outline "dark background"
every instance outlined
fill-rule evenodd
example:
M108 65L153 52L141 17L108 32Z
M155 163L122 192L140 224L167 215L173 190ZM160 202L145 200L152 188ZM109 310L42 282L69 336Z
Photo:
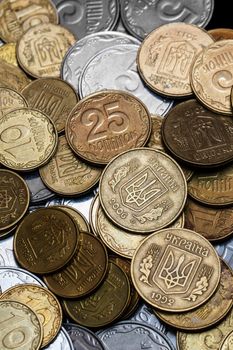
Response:
M232 0L215 0L214 10L212 18L210 22L205 29L222 28L229 28L233 29L233 4Z

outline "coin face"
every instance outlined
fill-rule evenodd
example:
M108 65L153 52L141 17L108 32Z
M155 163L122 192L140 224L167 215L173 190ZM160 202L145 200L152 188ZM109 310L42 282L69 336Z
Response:
M2 87L6 87L19 91L19 92L30 82L28 78L25 74L20 68L16 67L13 65L8 63L3 60L0 60L0 65L1 85Z
M149 233L169 225L179 216L185 204L187 193L186 182L183 173L178 165L174 160L164 153L150 148L141 148L128 151L116 157L108 164L103 173L100 182L100 199L102 207L109 218L117 225L128 231L136 233Z
M213 28L215 29L208 30L208 32L214 39L216 41L229 39L233 39L233 29L227 28Z
M69 115L66 127L66 136L68 141L74 152L86 160L98 164L107 164L113 157L122 152L132 148L143 146L147 141L151 131L150 116L146 107L135 97L127 93L115 90L110 90L106 92L99 92L91 95L80 101Z
M75 350L73 346L72 341L66 330L62 327L54 341L47 346L46 349L47 350Z
M229 350L233 349L233 331L231 331L224 339L220 347L220 350Z
M4 114L5 114L15 109L19 108L28 107L28 104L24 97L18 92L12 89L5 87L0 87L0 121Z
M192 91L190 83L189 72L194 59L197 54L203 50L203 48L213 43L212 37L204 30L193 25L184 23L170 23L160 27L151 32L144 40L138 53L138 64L139 72L145 82L152 90L167 96L178 97L182 97L191 95Z
M30 29L23 35L22 35L17 44L17 58L21 67L30 75L37 78L48 77L59 77L61 63L66 52L76 41L72 33L71 33L66 29L59 25L56 25L49 23L36 26Z
M0 48L0 59L4 61L17 67L18 67L18 64L16 56L16 43L7 43L9 44L5 44L1 47Z
M14 238L14 251L17 259L20 264L23 267L32 272L42 274L50 273L63 267L73 256L76 250L78 238L76 226L69 214L65 213L61 209L49 208L43 208L30 213L19 225Z
M57 133L54 125L50 119L43 113L32 109L21 108L21 109L14 110L6 114L1 118L0 131L0 149L1 147L0 162L4 165L15 170L27 171L32 170L46 163L52 156L56 149L57 143Z
M193 231L184 229L164 229L151 235L143 241L136 251L133 257L131 267L132 280L136 289L143 299L153 306L161 310L182 312L191 310L207 301L212 296L218 285L221 271L219 258L216 252L210 243L204 238Z

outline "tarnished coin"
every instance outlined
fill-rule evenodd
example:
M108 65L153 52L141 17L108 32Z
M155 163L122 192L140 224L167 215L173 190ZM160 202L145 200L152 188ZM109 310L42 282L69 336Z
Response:
M54 123L56 127L58 132L64 131L66 120L69 114L78 101L78 97L75 91L71 85L64 81L60 79L56 78L42 78L33 81L23 89L22 94L25 98L31 108L37 109L48 115Z
M20 92L25 86L29 84L30 81L23 71L19 68L14 66L14 65L8 63L3 60L0 60L0 66L1 86L3 87L7 87L16 90Z
M220 350L232 350L233 348L233 331L231 331L224 339L221 345L220 346Z
M55 24L48 23L39 25L38 25L30 29L23 35L22 35L17 44L17 58L20 65L27 73L36 78L49 77L60 77L60 67L64 56L69 47L75 43L75 39L72 33L63 27Z
M66 212L71 215L78 228L78 229L80 232L89 233L90 231L90 227L88 222L84 215L76 209L73 208L69 206L63 205L58 206L58 207Z
M212 245L205 238L191 230L183 229L164 229L151 235L143 241L136 251L133 257L131 267L132 280L136 289L143 299L150 304L160 310L182 312L191 310L207 301L214 293L219 283L221 270L218 256Z
M228 115L232 115L232 110L230 98L232 85L233 85L233 58L232 54L233 46L233 40L221 40L214 43L196 57L191 72L191 82L192 88L197 98L209 109L217 113L220 113Z
M0 48L0 60L2 60L17 67L18 67L18 64L16 56L16 43L9 43L7 44L6 44L1 47Z
M192 64L197 54L201 52L203 48L213 43L212 37L204 30L193 25L184 23L170 23L160 27L151 32L144 40L138 53L138 64L139 72L146 83L152 90L167 96L178 97L183 97L192 95L192 92L189 75Z
M132 148L144 146L148 139L151 131L150 116L148 110L142 102L134 96L125 92L114 90L110 90L106 92L97 92L81 100L76 106L70 114L67 120L66 131L66 136L69 144L75 153L86 160L98 164L106 164L116 155Z
M30 194L30 202L31 204L35 204L43 202L55 196L55 193L49 190L44 184L41 179L38 171L35 171L31 172L31 171L27 173L23 173L22 176L27 184L29 188Z
M90 293L98 287L104 278L107 270L108 260L106 248L102 242L96 237L87 233L80 233L79 246L73 258L64 268L59 271L44 277L44 281L52 292L64 298L80 298Z
M102 207L109 218L117 225L128 231L136 233L149 233L167 226L171 224L180 214L185 204L187 193L186 182L183 172L175 161L170 157L164 153L150 148L138 148L121 154L113 159L107 166L103 172L100 182L100 199Z
M89 164L85 162L74 154L67 141L65 136L60 136L58 140L58 146L55 154L47 164L39 169L39 172L42 180L49 189L59 194L68 196L82 194L90 189L98 182L101 175L102 169Z
M229 39L233 39L233 29L227 28L213 28L215 29L208 30L208 32L216 41Z
M43 333L42 331L42 327L38 318L34 311L27 306L21 303L14 301L0 300L0 322L1 326L0 339L0 349L3 350L13 349L22 350L39 350L42 340Z
M55 338L57 334L60 329L62 321L62 310L60 305L56 297L48 290L42 287L35 285L25 284L27 285L19 285L11 288L6 291L1 295L1 299L6 300L10 300L20 302L29 307L33 310L38 317L41 323L43 330L43 338L41 346L43 347L47 345Z
M43 208L35 211L26 216L23 221L19 225L14 238L14 249L15 255L20 265L32 272L42 274L50 273L55 271L62 267L69 262L75 253L77 247L78 239L76 226L71 216L60 209L56 208Z
M76 350L73 346L72 341L66 330L65 330L63 326L60 331L54 341L47 346L44 350Z
M20 221L25 214L27 210L29 205L29 201L30 197L29 190L24 180L17 174L11 171L3 169L0 169L0 238L1 236L1 232L6 230L10 228Z
M18 92L10 88L4 87L0 87L0 121L4 114L5 114L15 109L19 108L28 107L28 104L24 97Z
M122 315L128 304L130 293L130 285L127 276L123 270L113 262L110 262L108 272L103 282L95 292L84 298L77 300L64 300L63 305L69 317L80 325L92 328L102 327L114 321Z

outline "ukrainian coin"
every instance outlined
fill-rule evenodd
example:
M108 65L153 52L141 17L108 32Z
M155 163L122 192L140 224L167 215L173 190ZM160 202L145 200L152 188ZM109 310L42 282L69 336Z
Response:
M34 171L34 172L25 173L24 172L23 177L29 188L30 194L30 203L33 204L39 203L47 200L54 197L55 193L49 190L44 184L41 179L38 171Z
M17 227L17 225L14 226L7 229L3 230L0 231L0 239L4 238L8 236L9 236L9 235L14 233Z
M139 72L146 84L154 91L167 96L178 97L183 97L192 95L192 91L189 74L194 59L198 53L202 52L202 49L213 43L212 37L204 30L193 25L184 23L170 23L160 27L151 32L145 39L142 44L138 54L138 64Z
M19 91L19 92L30 82L28 78L23 71L19 68L0 59L0 67L1 85L2 87L6 87Z
M4 239L0 241L0 267L9 267L9 266L13 267L17 267L19 266L14 256L13 247L13 236L9 236L11 237L4 238Z
M220 346L220 350L229 350L233 349L233 331L231 331L224 339L221 345Z
M90 227L88 222L84 215L78 211L78 210L68 206L58 206L58 207L66 212L70 215L71 215L73 219L76 224L79 231L82 232L86 233L90 233Z
M98 52L94 57L93 56L83 69L79 82L79 93L82 98L87 96L92 93L102 90L109 89L114 89L128 92L133 94L144 103L152 114L167 112L172 104L172 101L162 99L155 94L149 89L145 85L138 74L136 62L137 53L139 48L139 44L132 44L122 45L122 44L106 48L102 51Z
M95 292L84 298L77 300L64 300L63 304L66 311L70 318L79 324L91 328L102 327L114 321L122 315L128 304L130 295L130 285L126 274L121 268L114 263L110 262L108 272L103 282Z
M217 244L214 245L214 247L221 258L233 269L233 239L232 237L227 240L222 241Z
M87 191L93 187L99 180L102 170L102 169L93 166L76 157L76 156L71 149L68 144L65 136L60 136L58 140L58 145L57 150L55 154L48 163L39 169L40 176L45 185L51 190L59 194L64 195L75 195L83 193Z
M58 132L64 131L66 120L69 114L78 101L78 97L75 91L71 85L64 81L60 79L56 78L42 78L33 81L23 89L22 94L26 99L30 107L37 109L48 115L52 120L56 127Z
M172 229L168 228L155 233L146 238L137 249L132 259L131 272L134 285L136 289L143 299L153 306L161 310L166 311L182 312L191 310L201 305L212 296L218 285L220 278L220 262L216 252L210 243L205 238L191 230L183 229Z
M1 47L0 48L0 59L4 61L17 67L18 67L18 64L16 56L16 43L9 43L7 44L6 44Z
M39 350L42 340L42 336L43 334L41 325L37 315L27 306L21 303L14 301L2 300L4 301L0 301L0 322L1 326L0 341L0 349L3 350L13 349L22 350Z
M215 29L208 30L208 32L214 39L216 41L229 39L233 39L233 29L227 28L213 28Z
M121 5L121 12L122 20L125 26L130 33L137 38L142 39L156 28L168 23L175 22L182 22L194 24L200 27L205 27L209 22L212 16L214 8L214 0L206 0L202 2L191 0L178 1L178 2L162 0L148 1L147 2L130 0L122 0Z
M49 23L36 26L30 29L23 35L22 35L17 44L17 58L20 65L27 73L36 78L53 77L59 77L60 73L60 66L65 54L69 47L75 43L75 39L72 33L60 25L56 25Z
M183 173L177 163L170 157L164 153L150 148L138 148L121 154L113 159L104 170L100 182L100 200L104 211L111 220L117 225L128 231L136 233L149 233L160 229L169 225L179 216L183 209L186 199L187 194L186 181Z
M64 328L62 327L60 331L54 341L47 346L44 350L75 350L72 344L72 341L70 337Z
M20 93L10 88L4 87L0 87L0 121L4 114L5 114L13 110L14 109L26 107L28 107L28 103Z
M70 261L76 251L78 240L76 225L70 215L57 208L43 208L35 211L26 216L24 220L19 225L14 238L14 250L16 258L20 265L32 272L42 274L51 273L61 268Z
M127 33L126 28L124 26L123 22L121 18L121 15L114 29L115 31L123 33Z
M228 115L232 115L232 110L230 98L233 81L233 58L232 54L233 44L233 40L220 40L211 45L197 56L193 65L191 73L191 80L192 88L197 98L209 109L217 113L220 113Z
M79 102L68 117L66 129L66 137L70 146L76 154L88 161L99 164L106 164L116 155L132 148L143 146L148 140L151 130L150 116L147 109L140 100L128 93L115 90L110 90L106 92L98 92L83 99Z
M89 214L89 220L91 228L92 231L95 236L98 236L97 227L97 214L100 203L99 200L99 193L97 193L93 199L91 203Z

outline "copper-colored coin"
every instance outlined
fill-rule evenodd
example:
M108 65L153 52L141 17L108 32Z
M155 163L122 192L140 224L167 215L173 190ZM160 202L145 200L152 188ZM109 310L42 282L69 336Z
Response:
M109 218L117 225L128 231L136 233L149 233L167 226L171 224L181 213L185 203L187 194L186 181L182 171L176 162L166 154L160 151L149 148L139 148L122 153L113 159L104 170L100 182L100 199L102 207Z
M26 99L30 107L37 109L43 112L49 116L53 121L56 127L58 132L64 131L66 121L69 114L78 101L78 97L73 87L68 83L63 80L56 78L41 78L33 81L23 89L22 94Z
M197 56L193 65L191 73L191 80L192 88L196 96L206 107L215 112L228 115L232 115L232 111L230 99L231 90L233 83L233 57L232 53L233 47L233 40L221 40L211 45Z
M113 157L122 152L133 148L143 146L148 140L151 130L150 115L147 109L141 101L134 96L125 92L110 90L109 91L99 92L93 94L81 100L72 111L67 121L66 134L67 139L74 152L88 161L99 164L107 164Z
M79 246L72 260L64 268L59 271L44 277L45 282L51 291L60 296L66 298L80 298L92 292L99 286L105 276L107 269L107 252L103 243L96 237L87 233L80 233Z
M20 224L16 232L14 239L14 253L20 265L31 272L42 274L51 273L61 268L70 261L76 251L78 240L76 225L70 215L62 210L57 208L42 208L30 213Z
M39 169L40 175L42 180L46 186L56 193L69 196L74 195L82 194L90 189L98 182L101 175L102 169L89 164L85 162L81 159L76 156L71 149L68 144L65 136L60 136L58 140L58 145L57 150L54 156L46 165Z
M1 118L0 131L0 145L1 151L0 158L0 162L4 165L12 169L20 171L27 171L32 170L46 163L52 156L56 150L57 142L57 133L54 125L50 119L44 114L36 110L25 108L20 108L12 111L6 114Z
M54 23L58 23L58 15L55 7L51 1L47 0L30 0L26 1L14 0L2 0L0 4L0 35L1 39L7 42L16 42L22 35L25 31L34 26L49 22Z
M2 60L0 60L0 67L1 85L2 87L6 87L14 89L20 92L30 81L23 71L19 68Z
M91 203L90 209L89 212L89 220L92 232L95 236L98 236L97 227L97 214L100 202L99 201L99 194L97 193L93 199Z
M90 227L88 222L84 215L76 209L75 208L63 205L60 205L57 207L65 211L70 215L71 215L78 229L78 231L83 232L89 233L90 231Z
M223 340L222 344L220 346L219 350L232 350L233 348L233 331L231 331Z
M201 305L209 299L215 291L219 283L221 270L218 256L212 245L205 238L191 230L181 229L164 229L151 235L143 241L136 251L132 260L131 269L132 279L136 289L143 299L156 308L166 311L182 312L191 310Z
M177 328L188 331L189 330L199 330L210 327L217 323L226 316L232 307L233 303L233 272L221 259L221 275L220 282L215 292L211 298L204 304L200 307L192 311L185 312L179 313L163 312L154 310L157 316L170 325Z
M130 285L127 276L123 270L113 262L110 262L108 271L104 281L96 291L87 297L77 300L64 300L64 306L65 310L71 319L83 326L94 328L98 327L102 327L114 321L122 315L128 304L130 296Z
M18 67L18 64L16 56L16 44L14 43L10 43L6 44L1 47L0 48L0 60L2 60L17 67Z
M18 92L12 89L5 87L0 87L0 121L4 114L5 114L15 109L19 108L28 107L28 104L24 97Z
M38 317L41 323L43 330L43 338L41 346L43 347L50 343L54 339L61 327L62 319L62 310L58 300L50 291L40 286L32 284L21 284L23 285L18 285L6 290L1 296L1 299L17 301L22 303L31 308L35 313Z
M56 25L49 23L36 26L28 30L18 41L16 50L17 54L17 58L20 65L27 73L36 78L49 77L60 77L60 67L64 56L69 47L74 44L76 40L73 34L63 27L59 25Z
M0 237L7 230L11 229L15 224L19 222L25 214L29 205L30 195L28 187L24 180L17 174L11 171L3 169L0 169Z
M213 28L215 29L208 30L208 32L216 41L229 39L233 39L233 29L227 28Z
M13 233L15 230L16 232L17 225L14 226L7 229L3 230L0 231L0 239L4 238L9 235Z
M215 166L219 166L233 160L233 140L232 135L233 125L233 121L232 117L216 114L203 107L199 102L193 99L179 104L168 113L162 125L162 132L163 140L166 146L173 155L180 160L192 166L206 167Z
M181 97L188 96L192 94L189 75L191 66L196 55L203 50L203 48L213 43L212 37L204 30L194 25L183 23L169 23L158 28L151 32L144 40L139 50L137 60L139 72L146 84L153 90L164 95L174 97Z

